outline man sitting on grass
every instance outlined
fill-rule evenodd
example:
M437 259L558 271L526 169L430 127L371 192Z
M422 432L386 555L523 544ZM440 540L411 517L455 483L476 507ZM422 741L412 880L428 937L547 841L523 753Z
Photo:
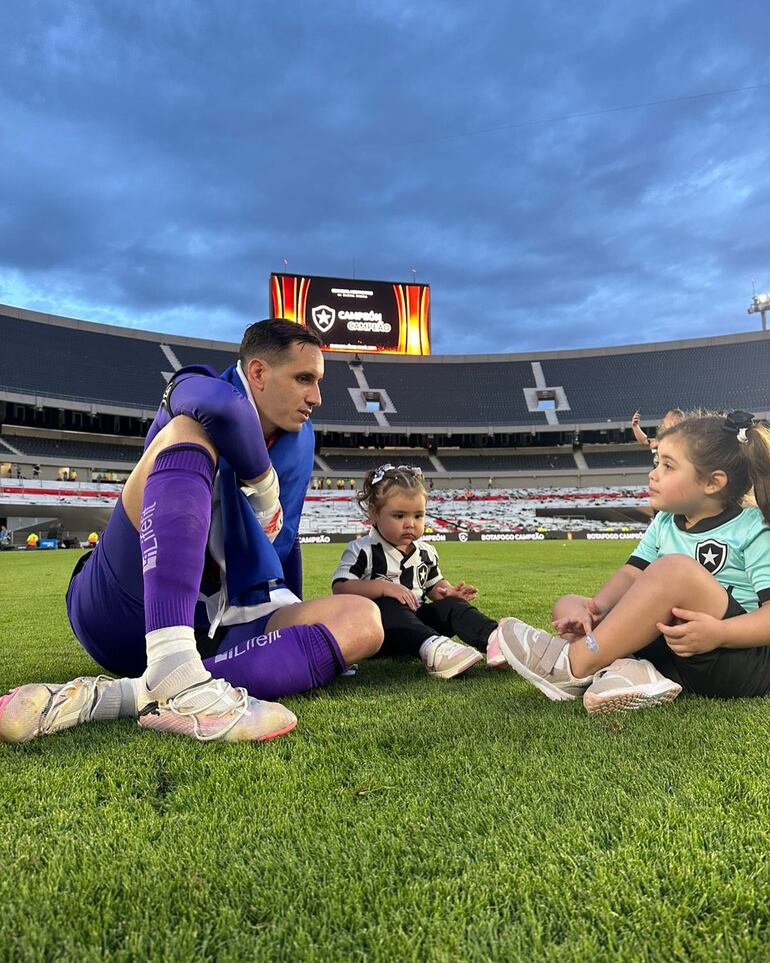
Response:
M67 594L67 610L74 633L88 653L108 671L124 678L86 677L61 685L30 684L0 697L0 741L21 742L83 722L135 716L141 726L191 736L200 740L259 741L279 736L297 725L292 712L271 700L327 684L350 664L377 652L383 637L379 612L368 598L335 596L301 603L301 564L297 532L314 456L314 436L309 416L319 403L324 364L319 340L303 326L280 319L258 322L246 329L237 362L219 377L206 366L183 367L169 384L148 435L142 457L130 476L97 549L78 560Z

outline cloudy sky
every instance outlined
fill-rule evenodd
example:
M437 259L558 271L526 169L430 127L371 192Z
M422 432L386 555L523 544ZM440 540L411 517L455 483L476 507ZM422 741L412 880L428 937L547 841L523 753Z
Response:
M770 289L770 58L770 5L764 0L551 0L280 2L251 0L2 0L0 15L0 302L84 319L203 337L238 340L247 323L267 314L268 274L285 269L299 273L378 279L430 282L434 353L469 353L581 347L730 333L759 327L758 316L745 313L753 291Z

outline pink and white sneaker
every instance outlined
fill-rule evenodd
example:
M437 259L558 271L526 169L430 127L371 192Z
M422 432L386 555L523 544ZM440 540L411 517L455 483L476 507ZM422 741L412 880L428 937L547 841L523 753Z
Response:
M442 636L436 636L424 643L419 652L426 671L430 675L437 678L446 679L453 678L463 673L480 661L483 657L479 651L471 647Z
M587 712L593 714L643 709L666 704L676 698L682 691L682 686L662 675L649 660L631 658L621 658L596 673L593 681L583 695L583 702Z
M502 625L506 620L504 619L500 621L497 629L491 634L488 643L486 653L486 664L488 669L503 669L508 667L508 663L500 648L500 641L499 637Z
M27 742L39 736L59 732L83 722L91 721L91 712L103 693L115 680L106 676L80 677L63 684L52 684L36 683L20 686L0 697L0 742L16 744Z
M250 696L245 688L235 688L223 679L208 678L185 688L171 696L160 699L156 691L148 689L143 679L137 680L138 723L141 727L191 737L201 741L239 742L244 741L266 741L288 733L297 726L297 718L290 710L277 703L259 700Z

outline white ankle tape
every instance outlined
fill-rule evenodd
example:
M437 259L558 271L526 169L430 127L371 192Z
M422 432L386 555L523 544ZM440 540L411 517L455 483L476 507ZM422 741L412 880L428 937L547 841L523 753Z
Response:
M156 663L170 655L180 652L197 651L194 630L188 626L169 626L146 633L146 644L148 664Z

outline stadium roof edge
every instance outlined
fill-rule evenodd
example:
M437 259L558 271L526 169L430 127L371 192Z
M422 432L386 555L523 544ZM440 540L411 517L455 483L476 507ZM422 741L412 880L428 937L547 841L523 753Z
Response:
M537 361L653 352L662 350L691 348L765 340L769 337L766 331L750 331L700 338L587 348L532 351L516 353L462 355L399 356L358 352L359 359L363 362L387 363L400 362L421 364L428 363L438 363L445 364L475 362ZM343 360L347 361L356 352L346 352Z
M28 321L85 331L157 342L211 348L221 350L238 350L239 344L234 342L217 341L210 339L192 338L179 335L87 321L35 311L8 305L0 304L0 313Z
M346 362L356 356L367 363L456 364L475 362L536 361L650 352L764 340L769 336L765 331L753 330L709 337L669 341L661 341L613 346L491 354L463 355L432 355L420 356L371 354L365 351L328 353L325 358L333 363ZM32 322L149 341L236 352L239 343L197 338L88 321L44 313L15 306L0 304L0 313Z
M569 420L565 419L556 424L508 423L491 424L480 423L456 424L451 427L445 425L415 424L391 426L364 426L351 424L326 423L321 420L311 422L316 432L325 433L343 434L347 433L368 436L379 435L451 435L455 436L472 435L529 434L536 431L539 435L556 434L566 434L576 431L598 431L628 428L629 420L615 418L599 421L588 419L573 418ZM761 420L770 420L770 411L754 411L754 417ZM653 419L643 419L643 424L650 424Z

